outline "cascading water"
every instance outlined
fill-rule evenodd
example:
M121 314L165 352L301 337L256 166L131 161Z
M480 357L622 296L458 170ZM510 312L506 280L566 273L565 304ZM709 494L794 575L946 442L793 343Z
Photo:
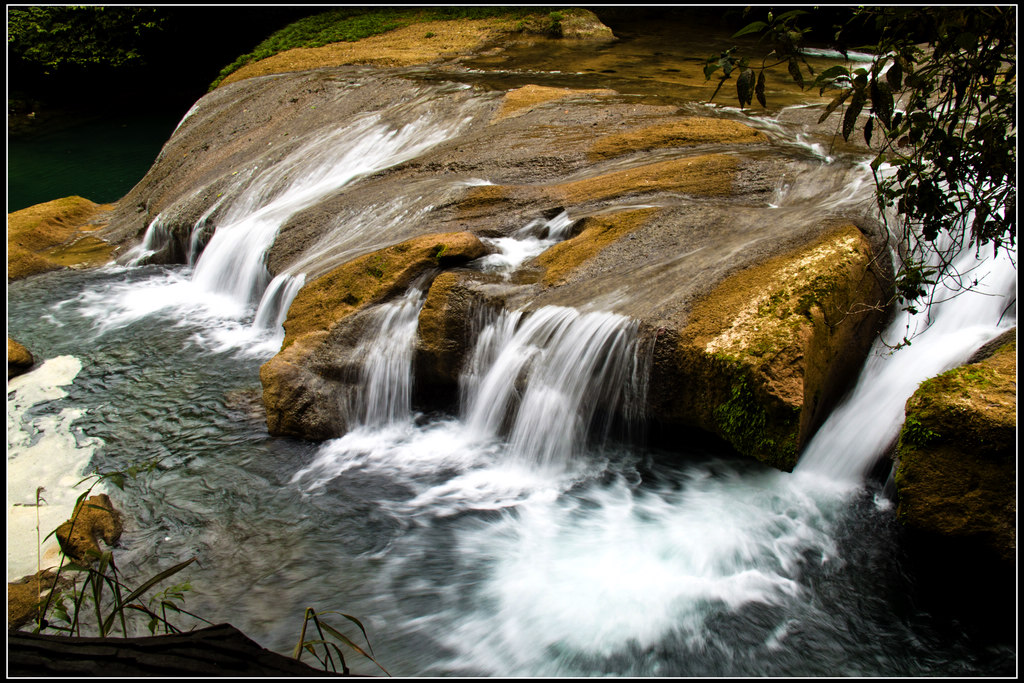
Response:
M358 179L413 158L458 133L473 117L468 112L462 116L440 115L431 108L437 94L430 90L389 110L363 115L338 128L334 126L309 134L280 159L267 158L262 164L237 172L226 191L205 210L190 232L186 257L193 270L174 271L139 281L134 280L108 291L85 293L82 300L104 330L128 324L158 312L172 311L181 318L224 321L220 330L197 338L215 349L239 348L262 356L281 343L281 326L291 300L305 281L301 266L314 260L323 265L325 252L370 248L369 235L378 247L384 230L401 226L403 213L389 214L385 220L371 221L360 229L345 223L329 234L320 239L329 246L318 249L284 273L272 279L266 265L266 255L281 228L295 214L339 192ZM140 245L126 259L135 266L174 239L166 227L176 207L170 207L152 221ZM391 207L404 207L402 201L393 201ZM408 117L398 125L388 121Z
M1013 320L1002 316L1002 299L959 297L932 309L931 325L911 346L893 354L875 352L852 396L822 428L793 475L683 443L660 453L605 433L611 415L631 416L642 399L646 371L633 320L607 311L550 307L495 313L482 311L475 345L462 378L458 415L417 415L408 399L420 289L364 313L375 319L354 355L362 357L362 392L352 410L357 426L344 436L319 445L268 437L262 415L252 409L253 359L210 354L210 343L195 344L195 326L168 324L154 313L197 298L225 318L254 303L267 276L257 260L230 253L236 227L267 232L334 181L296 180L282 169L254 169L189 235L196 271L152 274L155 267L56 273L14 284L10 315L28 344L45 340L54 353L87 356L66 392L77 412L54 421L65 441L91 450L95 468L141 472L123 499L131 522L117 560L123 569L163 567L200 554L187 608L234 624L281 652L294 647L294 624L308 606L359 615L369 629L377 658L398 675L876 676L881 675L957 675L1006 670L1007 648L989 649L941 630L908 599L891 506L862 475L889 443L904 397L923 378L957 362ZM371 233L395 235L405 222L442 203L442 185L411 188L387 206L368 199L349 216L264 290L256 326L277 328L308 264L350 258L372 245ZM863 170L807 166L808 175L789 179L772 200L778 208L820 210L820 191L804 192L805 182L844 189L832 210L864 200ZM507 276L536 249L565 236L573 221L566 214L527 225L511 241L488 237L499 251L474 266ZM367 119L354 125L402 158L420 143L396 128L374 129ZM62 407L57 398L16 415L24 426ZM991 293L1005 295L1016 286L1013 270L990 275ZM958 347L936 365L917 365L914 354L930 356L951 345ZM891 407L861 391L872 387L894 397ZM428 124L433 131L455 130L460 120ZM94 336L96 318L106 323L104 336ZM111 291L133 292L111 305ZM232 268L246 277L221 279ZM218 228L200 253L213 222Z

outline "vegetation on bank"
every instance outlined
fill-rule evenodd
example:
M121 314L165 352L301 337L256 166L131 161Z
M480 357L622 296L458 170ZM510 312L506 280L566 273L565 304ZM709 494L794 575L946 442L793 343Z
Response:
M377 8L341 7L301 19L277 31L259 44L250 52L242 55L224 68L210 86L210 90L215 89L228 76L244 66L294 48L314 48L337 42L353 42L417 23L462 19L508 18L519 20L518 30L542 33L555 33L559 31L564 14L542 7L484 7L462 6L429 8Z

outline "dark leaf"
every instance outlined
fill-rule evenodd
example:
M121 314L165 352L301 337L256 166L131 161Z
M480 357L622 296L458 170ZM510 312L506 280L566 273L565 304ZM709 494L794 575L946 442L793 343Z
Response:
M864 132L864 136L866 144L870 146L871 138L873 130L873 126L875 117L871 115L865 125Z
M898 91L902 86L903 70L898 60L896 60L887 71L885 75L890 88L894 91Z
M755 96L762 107L766 107L765 86L765 79L764 72L763 70L759 73L755 88Z
M790 58L788 65L788 71L792 77L802 89L804 86L803 76L800 70L798 61L794 58Z
M737 79L737 93L741 109L752 102L752 96L755 85L755 75L753 70L749 69L745 69L739 75Z
M894 105L893 94L887 83L879 81L878 79L872 79L870 87L870 93L873 111L887 130L891 127Z
M863 90L855 90L849 105L844 115L842 132L844 140L848 141L850 135L853 131L860 113L866 100L865 94Z

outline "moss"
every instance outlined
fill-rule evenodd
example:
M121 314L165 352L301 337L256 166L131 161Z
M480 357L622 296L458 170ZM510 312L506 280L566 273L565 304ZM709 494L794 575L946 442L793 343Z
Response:
M546 270L542 280L545 286L564 284L576 269L616 241L643 226L657 210L653 209L640 209L620 212L610 215L584 218L581 232L574 237L559 243L549 248L538 257L537 262Z
M795 466L798 456L799 411L787 410L790 420L781 420L767 411L765 401L756 395L753 383L740 363L719 357L719 361L727 368L727 374L733 378L728 398L713 409L713 416L720 434L741 453L752 455L771 466L788 471Z
M365 255L338 267L304 286L292 302L284 325L286 334L281 350L286 349L298 338L308 333L327 330L360 307L381 300L402 290L420 273L437 265L436 256L440 248L446 255L446 260L455 263L476 258L483 254L485 248L476 237L468 233L447 233L416 238Z
M627 132L605 136L595 141L590 150L590 156L594 159L609 158L626 154L649 151L657 149L718 143L739 144L747 144L767 141L767 137L763 134L737 121L704 117L686 117Z
M113 207L109 205L98 205L82 197L72 196L32 206L8 215L8 280L12 281L30 275L70 266L97 266L109 262L114 247L90 234L103 226L90 224L96 218Z

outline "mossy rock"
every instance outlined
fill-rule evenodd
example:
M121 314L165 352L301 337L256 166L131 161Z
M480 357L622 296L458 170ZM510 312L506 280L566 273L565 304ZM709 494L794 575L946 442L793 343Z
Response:
M34 365L34 358L27 348L18 342L8 337L8 379L26 372Z
M592 159L602 159L665 148L694 146L704 144L747 144L767 142L768 138L762 133L740 122L727 119L703 117L687 117L667 121L635 130L604 136L595 141L589 152Z
M547 103L573 97L595 97L608 96L617 94L614 90L604 89L578 89L562 88L530 84L519 88L511 90L502 98L499 108L492 118L492 123L514 116L519 116Z
M544 270L541 282L546 286L554 286L565 283L571 275L575 271L584 263L596 257L601 251L644 225L658 209L641 209L617 212L613 214L584 218L577 228L578 234L549 248L537 257L536 261Z
M907 402L906 418L897 449L898 461L894 477L899 500L898 517L909 529L941 543L974 546L1007 562L1015 556L1016 512L1016 346L1015 338L984 360L953 369L924 382Z
M122 515L114 507L109 497L105 494L97 494L79 503L76 507L72 517L57 529L56 535L63 553L73 560L81 564L88 564L100 554L98 540L102 539L106 545L111 546L119 539L123 531Z
M261 367L260 372L268 430L271 434L295 436L313 440L332 438L346 433L348 419L338 397L353 392L352 366L360 361L349 357L363 334L366 311L371 307L403 293L420 277L429 277L431 272L461 265L486 253L486 247L471 233L457 232L422 236L372 252L340 266L304 286L292 302L284 326L286 334L281 351Z
M91 234L105 226L97 222L114 207L110 205L99 205L81 197L72 196L36 205L8 214L8 282L40 273L67 267L92 267L105 264L110 261L115 247Z
M866 237L852 223L834 227L813 243L727 278L695 305L683 330L659 329L656 334L650 399L652 416L660 421L698 427L725 439L739 452L786 471L795 467L800 450L859 368L882 321L884 289L872 265L872 251Z

